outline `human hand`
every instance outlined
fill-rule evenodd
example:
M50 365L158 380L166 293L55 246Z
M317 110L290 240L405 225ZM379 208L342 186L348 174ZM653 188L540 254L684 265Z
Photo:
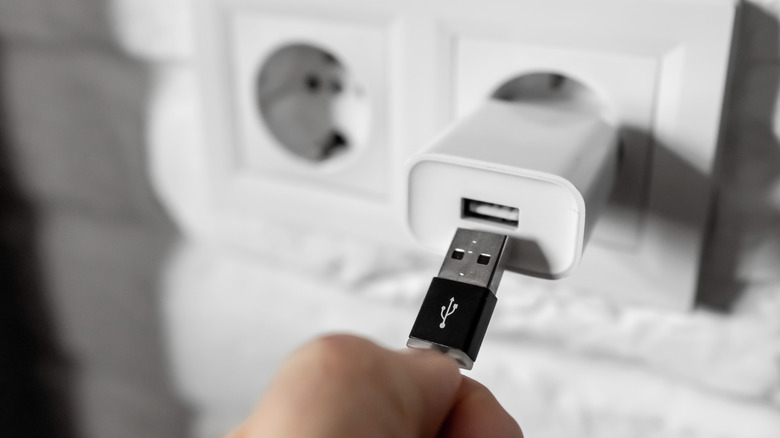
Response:
M346 335L333 335L315 340L293 354L284 364L254 413L227 438L465 438L481 437L502 438L523 438L521 430L515 421L501 406L487 388L472 379L462 376L454 360L437 352L413 350L398 352L387 350L365 339Z

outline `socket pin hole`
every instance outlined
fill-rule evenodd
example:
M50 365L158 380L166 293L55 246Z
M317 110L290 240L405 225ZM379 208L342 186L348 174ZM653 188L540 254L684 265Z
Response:
M317 164L328 162L343 162L345 158L352 156L364 148L369 139L371 112L370 100L365 87L335 54L323 48L308 44L294 43L279 47L261 62L255 84L255 96L261 123L275 140L277 146L291 156L302 161Z
M320 88L320 79L315 74L311 73L305 77L306 87L310 93L314 93L318 92Z
M490 261L491 256L488 254L483 254L485 253L481 254L478 257L477 263L483 265L488 265Z
M450 257L457 260L462 260L465 254L465 251L462 249L455 249Z

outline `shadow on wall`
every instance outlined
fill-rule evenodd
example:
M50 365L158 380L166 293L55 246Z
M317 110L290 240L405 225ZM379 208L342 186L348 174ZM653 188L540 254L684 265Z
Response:
M730 93L727 102L717 166L718 174L716 198L708 241L704 249L697 304L714 310L727 311L732 308L744 287L745 277L740 271L745 252L760 244L780 222L780 214L768 202L768 195L780 175L780 143L774 130L776 105L780 88L780 70L773 66L780 55L780 27L777 18L751 3L743 3L736 43L732 57L732 72Z
M0 436L75 438L76 434L72 412L72 370L59 346L41 280L40 259L37 252L36 212L24 197L14 176L6 118L0 103ZM3 83L3 45L0 41L0 83Z

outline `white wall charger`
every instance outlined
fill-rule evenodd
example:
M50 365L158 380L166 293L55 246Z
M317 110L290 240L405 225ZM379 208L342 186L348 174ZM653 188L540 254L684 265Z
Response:
M579 263L586 243L600 212L608 200L618 169L618 139L616 127L594 109L552 102L510 102L491 99L470 115L452 125L420 153L411 158L407 168L406 219L411 234L426 247L439 253L448 249L455 229L468 228L509 235L511 251L506 258L506 270L542 278L555 279L570 275Z

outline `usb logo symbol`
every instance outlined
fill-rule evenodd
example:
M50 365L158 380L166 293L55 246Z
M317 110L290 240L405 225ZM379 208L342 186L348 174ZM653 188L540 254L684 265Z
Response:
M445 323L447 318L448 317L453 314L458 307L458 303L454 303L454 297L452 297L449 302L449 306L442 306L440 316L441 314L442 322L438 325L442 329L446 327Z

